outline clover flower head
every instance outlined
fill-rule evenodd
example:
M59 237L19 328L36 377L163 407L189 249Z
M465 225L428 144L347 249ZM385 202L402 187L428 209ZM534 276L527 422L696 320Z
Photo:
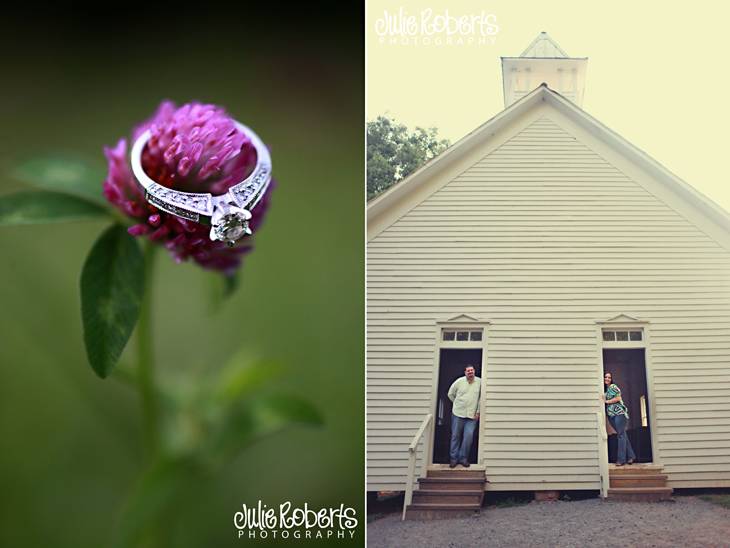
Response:
M232 186L246 178L252 171L256 163L256 151L247 136L238 129L233 119L219 106L194 102L177 107L171 101L163 101L153 116L135 128L132 135L133 141L149 128L151 134L142 156L142 165L148 175L159 184L187 192L209 192L215 195L223 194ZM127 139L121 138L115 147L105 147L104 152L108 162L108 174L103 185L104 195L109 202L136 223L128 229L131 235L147 238L166 247L174 259L179 262L191 259L204 268L220 271L229 276L240 266L241 257L253 248L244 238L242 246L230 247L220 241L212 241L209 237L210 227L171 215L148 203L130 168ZM249 226L253 230L260 226L267 210L274 181L272 181L263 197L253 210Z

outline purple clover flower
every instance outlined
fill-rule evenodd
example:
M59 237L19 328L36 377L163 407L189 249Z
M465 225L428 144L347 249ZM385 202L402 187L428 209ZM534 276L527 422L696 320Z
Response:
M171 101L163 101L152 118L133 129L133 141L146 130L151 129L151 136L142 155L142 164L147 174L159 184L187 192L210 192L215 195L222 194L251 173L256 163L256 152L248 137L237 129L233 120L221 107L193 102L177 108ZM146 202L143 191L136 182L129 164L126 139L121 138L115 147L104 147L109 169L103 188L105 198L136 223L127 230L134 236L143 237L165 246L177 263L191 258L202 267L231 275L240 265L241 257L253 248L244 238L243 245L229 247L222 241L211 241L209 237L210 227L171 215ZM255 231L263 221L274 184L273 180L264 196L251 213L250 228Z

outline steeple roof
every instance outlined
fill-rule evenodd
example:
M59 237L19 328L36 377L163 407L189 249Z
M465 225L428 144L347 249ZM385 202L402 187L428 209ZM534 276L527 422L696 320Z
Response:
M537 37L532 42L522 53L519 57L538 58L569 58L568 54L544 31L539 33Z
M584 57L571 57L545 32L540 32L519 57L501 57L505 108L523 97L541 83L547 83L550 88L582 107L585 88L586 69L588 59Z

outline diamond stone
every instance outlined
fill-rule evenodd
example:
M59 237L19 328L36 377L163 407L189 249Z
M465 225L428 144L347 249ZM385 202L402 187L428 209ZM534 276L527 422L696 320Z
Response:
M221 240L230 240L235 241L242 237L248 228L248 222L240 213L235 213L224 216L220 224L215 227L216 233Z
M229 246L233 246L236 241L246 235L250 235L249 221L251 218L251 213L247 210L236 207L232 205L228 205L218 209L214 214L212 221L211 239L225 241Z

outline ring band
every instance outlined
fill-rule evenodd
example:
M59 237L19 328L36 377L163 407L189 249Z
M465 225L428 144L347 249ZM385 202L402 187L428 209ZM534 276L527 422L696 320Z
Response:
M224 194L215 196L210 193L183 192L166 187L157 183L146 174L142 166L141 158L144 148L151 136L149 129L140 135L131 149L131 163L134 176L145 191L145 200L159 209L178 217L199 223L212 225L210 239L224 241L232 246L242 236L252 233L247 225L251 217L251 212L265 194L271 180L271 159L268 149L256 134L249 127L235 121L236 128L249 138L256 151L256 164L251 174L244 180L234 185Z

